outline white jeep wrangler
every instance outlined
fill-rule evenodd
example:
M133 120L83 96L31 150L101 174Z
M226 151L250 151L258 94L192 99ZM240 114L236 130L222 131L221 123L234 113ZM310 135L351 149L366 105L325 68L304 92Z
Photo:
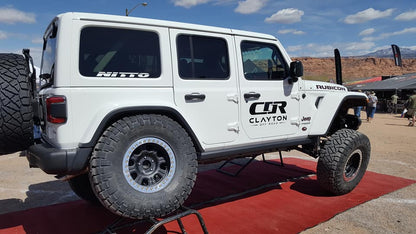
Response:
M179 208L190 194L197 176L197 164L284 150L298 150L318 158L317 177L323 188L334 194L347 194L357 185L365 173L370 157L370 143L366 136L356 131L361 123L359 119L348 113L349 108L366 105L366 95L349 92L342 85L302 80L303 67L299 61L293 62L274 36L230 29L130 17L80 13L67 13L56 16L45 31L40 80L37 84L30 55L0 54L1 107L0 128L0 152L4 154L27 149L30 166L39 167L47 173L70 177L69 184L80 197L90 201L97 201L116 214L131 218L161 217ZM41 137L32 136L40 130Z

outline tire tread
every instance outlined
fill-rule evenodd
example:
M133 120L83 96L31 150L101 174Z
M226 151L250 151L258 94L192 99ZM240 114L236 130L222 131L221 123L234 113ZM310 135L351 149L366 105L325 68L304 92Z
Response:
M22 150L33 144L33 117L31 91L31 86L28 77L28 69L26 61L22 55L12 54L0 54L0 140L0 154L4 154L11 153Z
M116 214L125 217L138 219L145 218L162 217L178 209L180 206L190 194L195 182L197 169L196 154L192 141L184 129L176 122L166 116L150 114L144 115L137 115L125 117L117 121L105 130L102 136L99 140L95 148L90 161L90 179L94 189L102 204ZM174 196L174 199L166 198L166 201L157 201L149 206L143 206L140 204L131 204L131 201L127 201L120 195L120 191L106 183L112 176L111 171L106 169L111 167L111 162L106 160L107 154L115 152L115 148L120 140L119 135L126 134L130 129L143 127L145 126L157 126L162 128L166 131L174 132L181 142L185 142L182 147L186 152L184 156L186 163L185 168L189 168L191 172L186 178L186 182L181 187L180 195Z

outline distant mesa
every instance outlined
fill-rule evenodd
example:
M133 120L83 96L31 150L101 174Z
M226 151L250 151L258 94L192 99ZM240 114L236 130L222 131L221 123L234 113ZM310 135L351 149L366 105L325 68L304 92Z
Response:
M360 56L358 57L369 57L388 58L393 58L393 53L391 48L387 48L387 49L378 50L374 52L370 53ZM400 48L400 50L402 58L416 58L416 50L414 50L407 48Z

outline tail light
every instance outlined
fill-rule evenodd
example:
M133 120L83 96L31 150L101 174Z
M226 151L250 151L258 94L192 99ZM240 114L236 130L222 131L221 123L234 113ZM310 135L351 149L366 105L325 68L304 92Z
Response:
M46 98L46 107L47 121L51 123L57 124L61 124L66 123L67 119L66 103L66 99L65 96L53 96Z

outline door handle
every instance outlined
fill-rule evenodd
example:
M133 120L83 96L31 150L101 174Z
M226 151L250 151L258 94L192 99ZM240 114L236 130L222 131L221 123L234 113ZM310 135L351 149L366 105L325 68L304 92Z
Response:
M201 102L205 100L206 96L205 94L197 93L193 93L189 94L186 94L185 97L185 101L188 102Z
M256 100L260 98L261 94L260 93L252 92L248 92L250 93L245 93L244 96L244 98L246 101L251 100Z

